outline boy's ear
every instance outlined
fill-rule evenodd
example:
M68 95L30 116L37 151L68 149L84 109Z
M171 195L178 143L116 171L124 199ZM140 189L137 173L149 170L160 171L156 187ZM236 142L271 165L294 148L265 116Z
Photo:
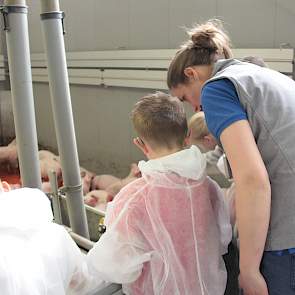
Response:
M209 134L209 135L204 136L203 141L204 144L206 148L208 148L212 150L217 144L217 143L213 136Z
M149 152L149 149L148 148L144 143L138 136L137 138L135 138L134 137L133 142L146 156Z
M190 138L191 134L191 130L188 130L187 134L184 140L184 145L186 146L190 146L191 145Z
M203 141L204 141L208 144L212 143L211 142L211 137L207 135L205 135L203 139Z

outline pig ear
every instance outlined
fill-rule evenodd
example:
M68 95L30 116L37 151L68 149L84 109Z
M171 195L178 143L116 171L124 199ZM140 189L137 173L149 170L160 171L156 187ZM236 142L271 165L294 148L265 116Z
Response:
M11 189L10 185L5 181L2 181L2 183L3 191L6 192L10 191Z
M149 151L148 150L146 146L142 140L141 141L139 137L138 137L133 139L133 143L146 155L147 155Z

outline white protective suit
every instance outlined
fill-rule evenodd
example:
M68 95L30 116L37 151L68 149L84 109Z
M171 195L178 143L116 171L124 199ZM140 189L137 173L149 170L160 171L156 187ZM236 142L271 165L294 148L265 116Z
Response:
M174 295L219 295L224 294L227 277L226 271L222 257L227 251L227 247L231 239L231 229L227 207L224 202L221 192L217 185L205 175L206 161L196 146L162 158L139 162L139 168L142 174L141 178L124 187L107 208L106 219L106 232L87 255L87 263L91 275L99 280L104 280L123 284L124 294L149 295L157 294Z
M52 223L53 217L49 200L45 194L37 189L24 188L0 193L0 294L7 295L65 295L70 283L76 283L82 280L83 272L83 260L79 249L66 231L62 226Z

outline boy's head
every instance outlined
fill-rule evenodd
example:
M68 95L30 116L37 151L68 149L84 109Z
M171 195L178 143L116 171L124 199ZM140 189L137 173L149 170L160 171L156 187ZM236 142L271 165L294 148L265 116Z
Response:
M189 133L188 144L191 145L197 145L204 152L211 150L215 150L214 149L217 144L217 141L209 131L206 123L205 118L204 112L198 112L193 115L190 119L188 123Z
M182 102L177 98L161 92L157 92L146 96L140 99L135 105L131 114L132 121L135 129L139 137L135 142L144 152L149 158L161 156L166 152L175 152L183 148L185 139L187 134L187 123L185 111ZM144 145L152 150L154 157L147 153L147 151L142 149Z

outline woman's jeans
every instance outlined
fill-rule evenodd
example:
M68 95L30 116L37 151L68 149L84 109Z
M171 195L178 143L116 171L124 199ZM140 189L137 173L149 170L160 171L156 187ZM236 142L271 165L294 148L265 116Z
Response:
M269 291L269 295L295 295L295 254L290 254L285 250L281 256L276 254L272 252L264 252L261 265L261 271L266 281Z

